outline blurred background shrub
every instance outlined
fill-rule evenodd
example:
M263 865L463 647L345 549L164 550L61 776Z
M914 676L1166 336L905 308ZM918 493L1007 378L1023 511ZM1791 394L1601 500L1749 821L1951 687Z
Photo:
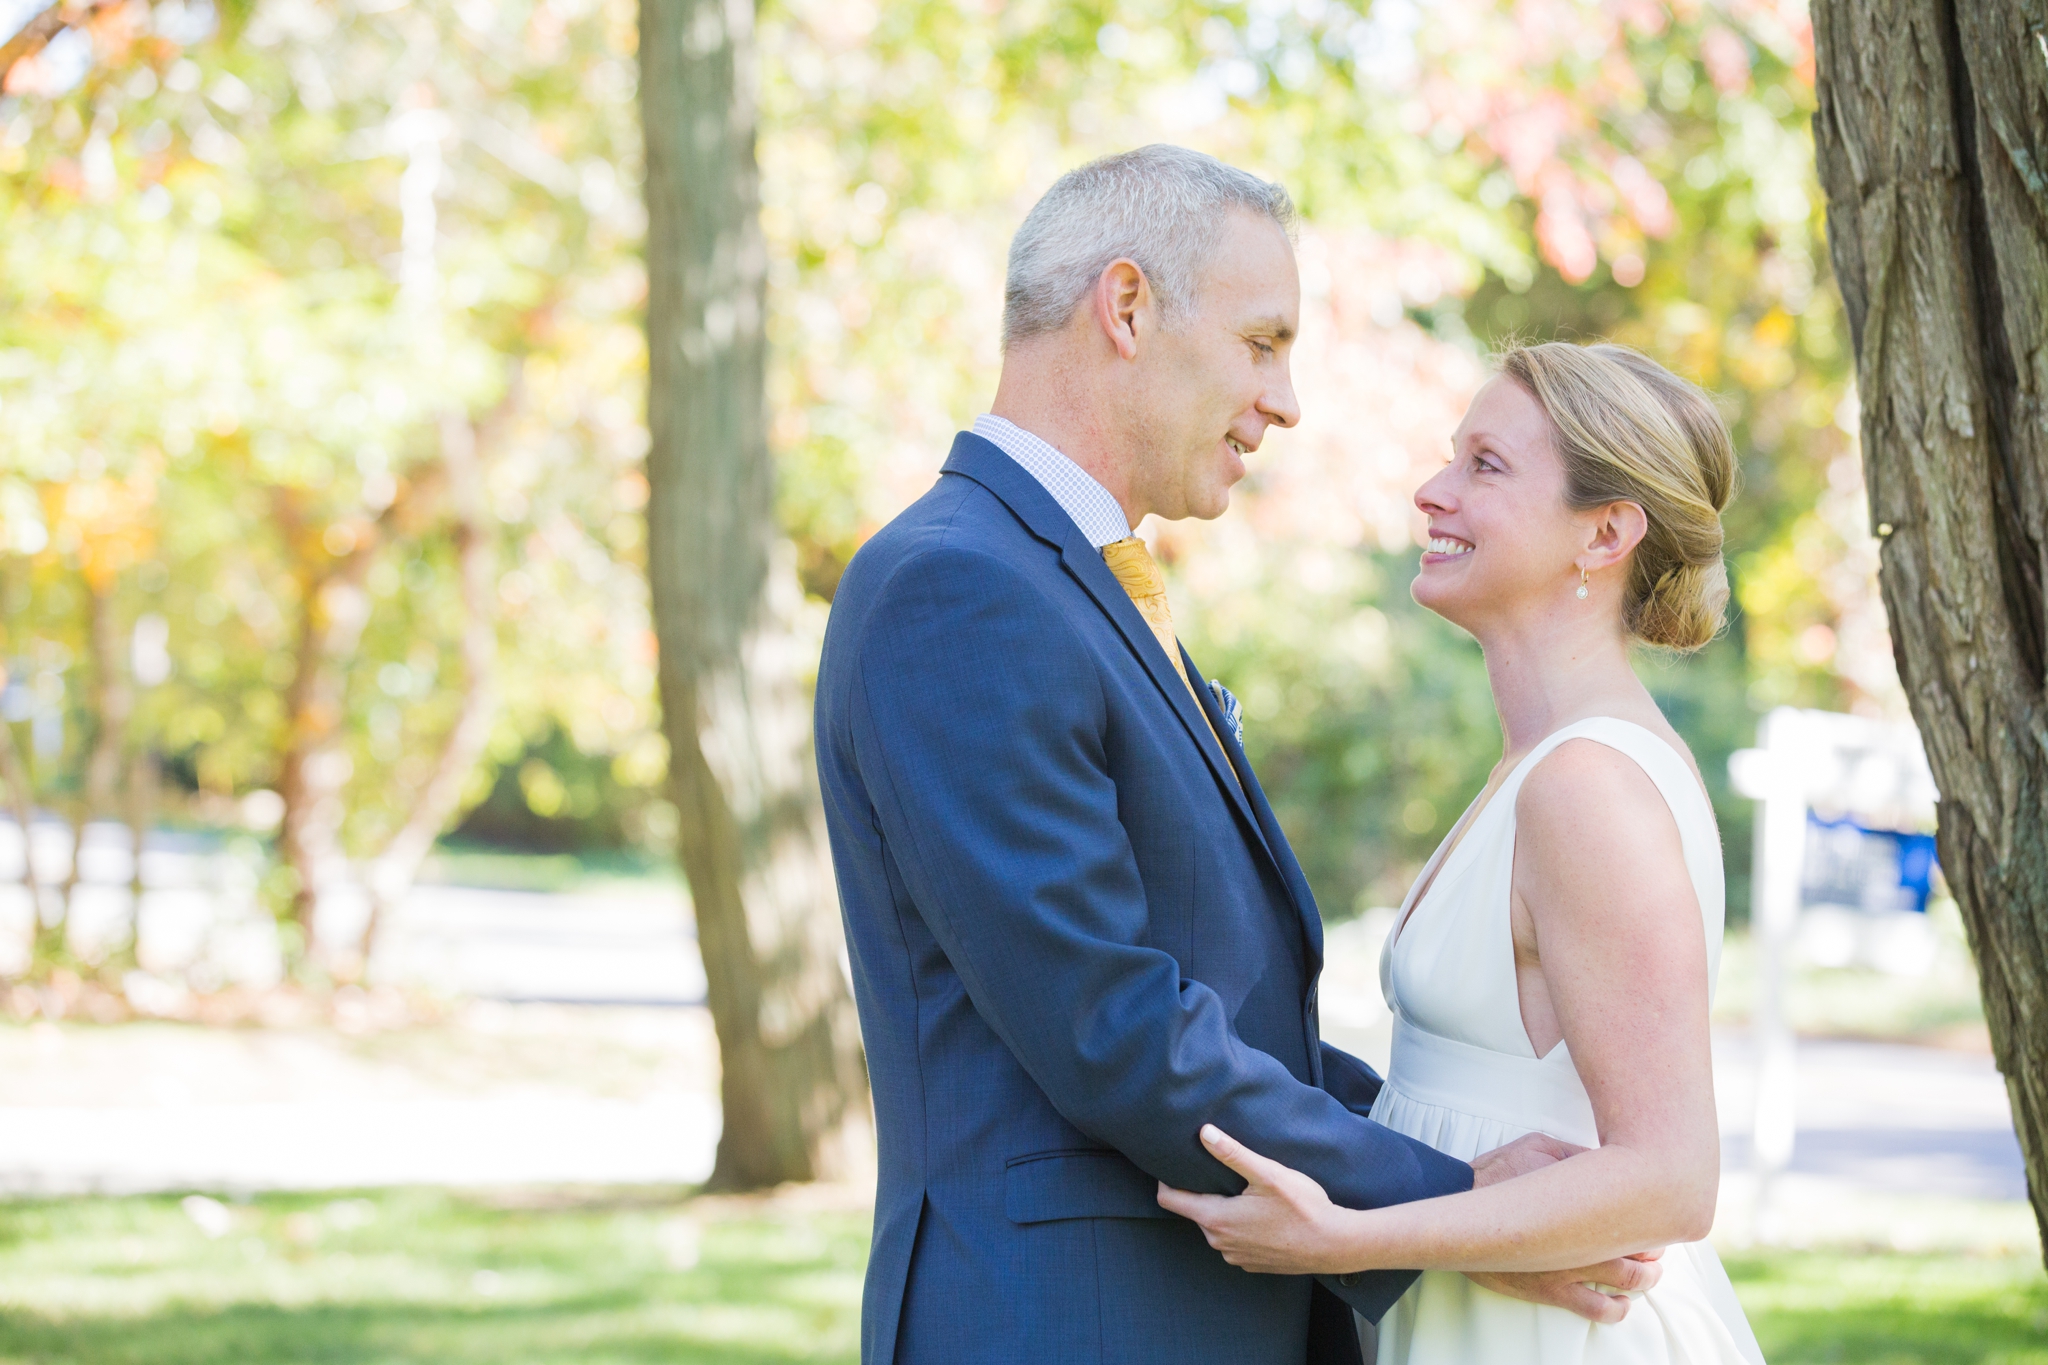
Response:
M420 868L425 836L562 853L664 855L672 837L641 564L644 358L633 8L619 1L260 3L111 5L10 70L0 108L0 347L0 711L36 801L81 829L94 820L256 833L271 863L261 894L304 946L326 901L344 951ZM920 491L994 385L1002 258L1015 221L1061 168L1154 137L1200 145L1287 183L1304 207L1303 427L1274 435L1225 520L1154 529L1196 654L1247 701L1249 743L1331 918L1394 899L1498 752L1474 647L1405 600L1415 522L1409 503L1501 337L1610 338L1642 347L1717 393L1737 432L1746 485L1728 520L1736 606L1727 636L1691 661L1644 660L1645 675L1696 748L1724 819L1734 916L1747 910L1748 808L1726 791L1724 759L1779 702L1901 714L1864 526L1847 357L1811 175L1812 38L1799 3L1200 3L1010 4L788 0L761 10L764 222L771 252L772 418L782 520L808 593L822 606L860 541ZM63 916L62 884L42 888L42 919Z

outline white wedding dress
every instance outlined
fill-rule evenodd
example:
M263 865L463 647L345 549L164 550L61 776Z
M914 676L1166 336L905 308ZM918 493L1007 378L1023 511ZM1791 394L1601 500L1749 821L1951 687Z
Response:
M1391 1066L1371 1116L1391 1128L1465 1161L1533 1130L1585 1147L1599 1144L1590 1100L1563 1042L1538 1058L1521 1019L1509 913L1517 793L1528 772L1547 754L1571 739L1591 739L1628 755L1652 778L1675 816L1704 922L1710 990L1720 954L1725 909L1721 846L1711 807L1689 765L1666 742L1634 723L1596 717L1561 728L1521 760L1447 853L1440 847L1411 892L1380 962L1382 989L1395 1018ZM1624 1322L1595 1325L1562 1309L1533 1305L1485 1290L1456 1272L1425 1271L1379 1325L1377 1365L1763 1365L1763 1358L1719 1260L1706 1242L1669 1247L1658 1286L1635 1297Z

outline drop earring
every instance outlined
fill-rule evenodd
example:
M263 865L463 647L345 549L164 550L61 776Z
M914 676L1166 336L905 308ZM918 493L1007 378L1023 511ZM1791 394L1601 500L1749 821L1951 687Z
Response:
M1589 594L1588 581L1588 571L1582 566L1582 574L1581 583L1576 591L1576 597L1580 600L1586 600Z

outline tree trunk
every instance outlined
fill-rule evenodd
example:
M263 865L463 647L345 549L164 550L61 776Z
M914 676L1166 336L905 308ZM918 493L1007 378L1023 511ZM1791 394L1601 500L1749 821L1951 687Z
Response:
M2044 571L2048 571L2048 36L2044 0L1818 0L1814 7L1820 98L1814 127L1833 259L1856 345L1872 526L1882 541L1882 586L1901 674L1941 792L1939 850L1977 958L1996 1060L2007 1081L2037 1219L2048 1245L2048 781L2048 699L2044 699Z
M337 875L342 856L339 837L345 811L341 794L351 773L350 760L338 743L346 702L345 660L352 654L368 620L371 603L361 583L368 555L354 552L330 573L306 575L301 581L293 676L285 697L288 731L277 788L284 806L279 835L279 855L294 874L289 915L300 939L287 949L287 957L309 962L314 954L318 908L322 891Z
M0 717L0 781L5 783L9 811L19 828L22 841L22 883L28 894L31 911L30 934L30 958L33 965L44 911L42 886L36 872L32 846L34 811L34 795L28 771L15 740L11 723Z
M319 901L324 888L342 874L344 859L339 835L346 812L342 793L352 773L351 762L339 741L346 715L347 666L369 621L372 604L364 585L374 553L431 481L408 484L371 524L357 532L353 546L337 558L324 551L325 528L313 526L304 512L300 495L288 488L272 488L272 511L290 551L300 567L293 672L284 700L287 727L276 787L283 803L278 855L295 875L289 917L301 941L288 947L287 958L309 962L314 951Z
M792 565L776 552L772 476L766 446L765 247L758 223L752 0L642 0L640 44L649 226L649 567L671 785L681 816L680 853L693 901L722 1061L723 1126L711 1185L746 1190L843 1170L868 1122L864 1079L811 752L807 678L816 663L792 631L801 604Z
M84 843L92 821L113 814L134 697L122 655L123 636L115 613L112 584L87 573L84 583L88 610L88 647L94 681L89 710L93 723L93 740L85 762L80 794L72 806L70 863L57 898L59 918L53 924L40 921L34 971L68 962L71 912L83 874Z
M390 910L409 892L429 851L460 805L463 789L488 743L496 699L497 631L494 542L488 525L480 448L504 425L517 402L519 383L516 375L503 403L481 429L465 414L445 414L440 425L442 459L451 511L464 618L460 646L464 667L462 704L430 777L421 789L407 820L368 867L366 879L371 907L360 945L357 975L365 974Z
M145 748L136 752L129 767L125 808L130 843L131 861L129 926L126 937L114 946L103 968L118 983L121 974L138 966L141 913L146 889L144 858L148 833L154 819L160 784L160 776L156 755Z

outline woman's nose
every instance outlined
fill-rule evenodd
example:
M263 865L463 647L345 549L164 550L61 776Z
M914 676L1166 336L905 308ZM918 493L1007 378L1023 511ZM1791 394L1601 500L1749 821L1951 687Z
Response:
M1454 500L1446 487L1448 469L1433 476L1419 487L1414 497L1415 506L1426 514L1448 513L1454 510Z

